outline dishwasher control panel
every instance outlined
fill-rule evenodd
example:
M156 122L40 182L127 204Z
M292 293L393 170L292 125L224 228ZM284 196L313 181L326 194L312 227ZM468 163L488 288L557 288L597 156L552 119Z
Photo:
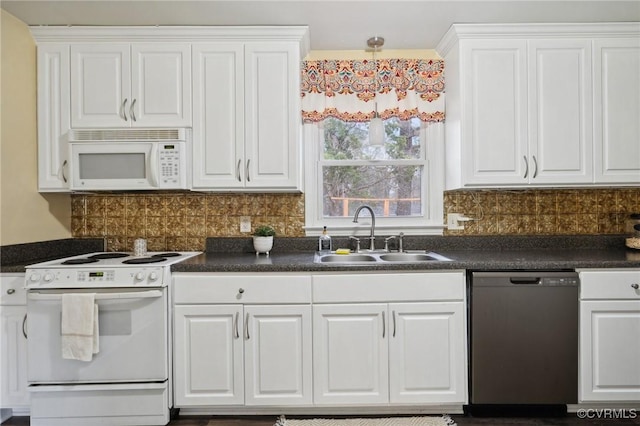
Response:
M576 277L542 277L540 283L541 284L547 286L577 286L579 283L579 279L576 275Z

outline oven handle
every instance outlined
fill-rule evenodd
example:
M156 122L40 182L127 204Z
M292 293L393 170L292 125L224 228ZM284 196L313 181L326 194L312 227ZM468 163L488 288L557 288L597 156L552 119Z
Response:
M111 293L98 293L94 296L96 300L125 299L157 298L162 296L162 291L158 290L150 290L152 291L133 292ZM62 300L62 293L47 294L36 292L28 292L28 298L32 300Z

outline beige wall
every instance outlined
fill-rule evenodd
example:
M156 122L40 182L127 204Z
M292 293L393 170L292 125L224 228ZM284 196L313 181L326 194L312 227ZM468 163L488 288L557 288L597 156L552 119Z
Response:
M37 135L36 112L36 47L27 25L2 9L0 27L1 40L0 55L0 215L0 245L6 245L64 238L70 238L70 196L66 194L50 194L42 195L37 192Z

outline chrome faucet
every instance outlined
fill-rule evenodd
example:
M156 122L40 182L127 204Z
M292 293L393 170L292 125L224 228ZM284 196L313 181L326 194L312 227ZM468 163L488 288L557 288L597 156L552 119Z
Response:
M358 223L358 218L361 210L366 209L370 212L371 218L371 226L370 235L369 240L370 238L370 244L369 251L375 251L375 215L373 210L370 206L366 205L362 205L358 207L355 213L353 221L354 223Z

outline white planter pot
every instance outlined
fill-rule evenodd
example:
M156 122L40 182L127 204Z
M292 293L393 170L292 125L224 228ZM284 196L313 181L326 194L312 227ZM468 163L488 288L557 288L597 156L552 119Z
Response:
M268 257L268 255L273 246L273 236L261 237L263 236L253 236L253 245L257 255L260 253L266 253Z

